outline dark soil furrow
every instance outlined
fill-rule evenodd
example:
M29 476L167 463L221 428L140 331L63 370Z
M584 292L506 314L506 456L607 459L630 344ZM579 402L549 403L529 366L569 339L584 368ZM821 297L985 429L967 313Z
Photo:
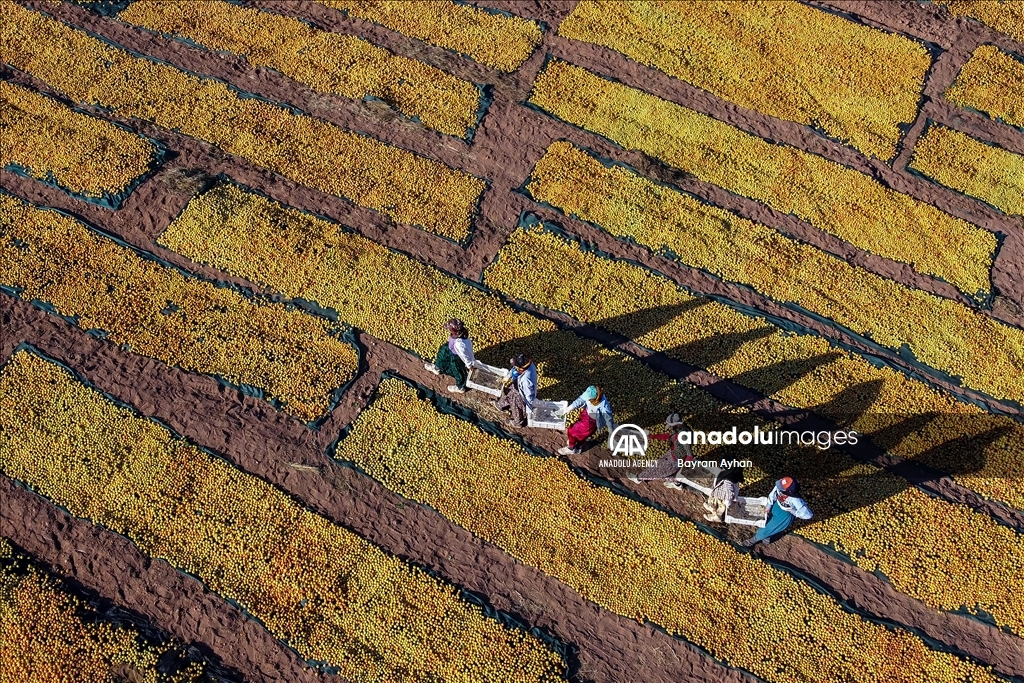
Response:
M724 208L750 220L764 224L873 272L908 286L965 303L966 299L953 285L914 271L911 266L864 251L793 216L781 213L756 200L733 194L718 186L700 180L644 153L620 148L597 135L552 118L552 125L543 128L554 135L551 139L566 139L599 155L633 167L643 175L678 188L712 204ZM953 215L990 230L1007 234L1020 232L1020 222L1016 217L1006 216L976 200L906 172L898 173L880 162L864 160L865 168L858 168L888 186L928 203L933 204ZM1013 277L1024 258L1002 248L995 258L992 281L995 292L1024 307L1024 290ZM616 78L634 87L652 91L646 79L625 80L620 71L615 71ZM574 49L566 58L572 62L604 74L610 71L594 69ZM768 139L806 149L809 145L800 143L777 132ZM1004 311L988 312L1014 324L1024 325L1024 318L1003 318ZM713 111L715 118L737 125L735 118ZM689 107L693 103L680 98L667 98ZM765 136L768 132L751 128L750 132ZM775 122L771 127L783 130L782 122Z
M507 231L511 212L507 192L521 185L548 143L561 136L614 159L633 165L646 175L671 183L750 219L758 221L846 258L855 264L914 287L964 301L953 286L914 272L911 267L864 252L791 216L785 216L754 200L746 199L686 175L640 153L626 152L601 138L522 107L499 89L475 140L473 153L462 154L450 144L416 145L413 141L443 137L418 128L390 141L489 179L490 187L484 194L476 220L470 249L463 253L456 244L407 226L396 226L379 214L313 190L330 205L338 205L358 220L344 221L363 231L363 226L378 226L369 233L396 229L427 248L415 251L429 262L440 262L457 271L488 262L498 247L495 242ZM111 31L110 37L159 56L170 57L162 52L173 51L175 64L202 72L222 65L224 57L162 38L77 8L61 5L67 19L95 30ZM643 72L645 89L665 97L681 89L686 91L671 98L691 106L694 88L654 70L642 67L604 48L564 40L548 33L544 43L571 45L574 62L599 70L588 55L596 52L617 65L617 74ZM1003 248L994 270L995 284L1010 304L997 306L995 314L1024 324L1024 315L1015 315L1024 297L1016 298L1014 270L1019 267ZM122 121L176 148L193 144L185 138L170 143L157 127ZM703 93L709 113L734 124L738 123L712 109L717 106L731 107ZM768 120L750 128L752 132L770 136L777 120L761 117ZM288 79L268 72L264 76L293 91L299 87ZM805 137L803 148L820 137L803 127L795 126ZM948 191L915 177L914 182L924 183L940 194ZM219 152L204 143L193 143L215 155ZM990 218L983 220L974 221L994 227ZM665 81L660 88L651 86L651 82ZM302 98L294 93L289 101L296 102ZM278 177L263 170L263 176ZM528 63L519 73L535 65ZM232 159L245 167L251 164Z

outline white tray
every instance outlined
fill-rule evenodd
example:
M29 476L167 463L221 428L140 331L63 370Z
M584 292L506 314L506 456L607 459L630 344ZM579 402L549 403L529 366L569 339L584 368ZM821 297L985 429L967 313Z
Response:
M768 512L768 497L751 498L740 496L729 506L724 519L726 524L743 524L762 528L765 526Z
M676 476L676 480L706 495L710 494L718 475L721 471L719 467L707 468L703 467L693 468L683 467Z
M508 370L487 365L477 361L470 370L466 384L467 387L498 397L501 396L503 384L508 375Z
M566 429L566 418L564 415L560 417L555 415L555 411L561 410L567 407L568 403L564 401L553 402L534 399L533 408L528 418L528 426L532 427L562 430Z

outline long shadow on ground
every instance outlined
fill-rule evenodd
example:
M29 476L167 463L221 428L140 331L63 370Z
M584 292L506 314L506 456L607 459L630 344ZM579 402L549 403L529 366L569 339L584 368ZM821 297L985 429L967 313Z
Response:
M735 425L738 431L773 428L815 432L816 445L724 446L697 448L701 458L748 460L768 477L748 482L747 495L765 495L775 480L786 475L796 477L818 521L882 501L911 486L933 482L948 475L1013 476L987 457L987 449L1014 430L1004 419L993 415L962 415L927 413L892 415L875 408L882 390L882 380L871 380L843 388L814 406L782 412L777 416L784 426L767 424L766 419L732 407L746 406L793 386L846 354L840 348L805 359L766 362L706 388L725 404L681 380L694 371L731 359L744 345L775 333L775 328L767 325L745 332L718 335L637 357L605 348L643 337L709 301L698 300L621 315L576 328L577 335L564 329L541 333L478 350L478 358L492 365L505 366L514 354L527 353L537 362L541 375L541 398L572 401L590 384L601 386L612 402L617 423L636 423L653 432L664 432L664 417L678 411L692 429L729 431ZM862 445L869 440L876 453L906 447L915 457L884 470L856 461L870 459ZM821 447L820 431L857 429L860 448ZM603 438L590 444L594 460L606 454ZM917 448L917 441L934 445Z

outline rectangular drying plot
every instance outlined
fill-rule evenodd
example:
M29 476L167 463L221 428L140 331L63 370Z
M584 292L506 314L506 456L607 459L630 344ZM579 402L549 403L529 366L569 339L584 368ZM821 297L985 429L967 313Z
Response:
M869 155L888 161L895 155L904 125L914 122L931 58L927 49L921 42L854 22L835 14L798 3L778 0L750 2L691 0L669 2L601 0L582 0L559 26L558 35L606 46L642 64L653 67L729 101L775 117L813 127Z
M344 11L351 16L370 21L435 46L454 51L489 67L506 72L513 72L523 64L540 42L542 35L541 26L535 21L474 7L468 4L446 0L319 0L323 5Z
M127 623L114 623L111 618L64 589L53 576L37 567L25 556L15 551L7 539L0 537L0 669L6 681L68 681L67 673L74 670L74 681L115 681L116 671L129 664L141 681L174 681L178 683L202 683L209 680L203 664L186 660L185 645L176 641L152 642L154 634L150 629L145 636Z
M455 589L302 506L286 493L183 440L160 425L115 404L79 382L66 370L23 350L15 354L0 373L0 470L75 515L130 538L144 553L200 578L217 595L235 602L306 659L326 664L351 681L444 680L471 682L489 680L556 681L565 670L560 658L529 633L505 628L457 596Z
M978 47L961 69L955 81L945 92L944 97L955 105L979 111L991 118L1024 129L1024 59L1002 51L990 44Z
M419 61L399 56L355 36L318 30L303 21L219 0L180 2L143 0L129 5L118 17L124 21L162 33L186 39L210 49L243 55L250 64L273 69L320 92L356 99L375 98L428 127L446 134L465 137L476 121L482 95L477 86Z
M794 147L772 143L703 114L605 78L569 63L553 60L537 78L529 102L563 120L607 138L625 148L638 150L730 192L759 201L784 214L791 214L859 248L911 266L920 273L941 278L970 296L985 297L990 291L990 271L997 243L996 235L889 188L865 174Z
M707 204L671 188L657 184L625 167L607 164L567 142L555 142L537 164L526 188L535 199L620 237L629 238L654 251L668 254L685 265L708 271L726 281L740 283L782 303L794 303L895 351L906 345L920 364L959 378L964 385L1002 399L1024 402L1024 379L1018 369L1024 366L1024 332L955 302L888 280L772 229Z
M1024 426L1010 418L987 414L972 404L962 403L920 381L886 367L879 367L812 334L792 334L766 320L747 315L725 304L683 290L675 282L644 267L594 253L576 241L541 228L514 230L484 274L484 282L495 291L618 333L644 346L761 392L787 406L811 410L840 425L871 437L879 447L905 458L913 458L953 474L963 485L1024 510ZM585 282L602 296L593 298L575 295L577 282Z
M498 366L519 353L529 353L538 362L540 395L546 399L574 398L592 383L608 388L618 419L648 426L662 424L666 414L693 411L712 414L720 404L706 393L653 371L640 361L557 328L553 323L513 309L493 294L325 220L278 203L233 184L221 184L195 197L158 239L159 244L191 259L257 283L290 299L302 298L335 312L339 320L431 360L439 347L448 338L444 323L454 317L466 322L478 359ZM556 385L559 395L549 395Z
M199 77L148 58L137 57L49 17L8 1L0 4L0 37L5 47L5 62L46 82L72 100L102 106L118 116L139 118L209 143L296 182L380 212L398 222L413 225L454 240L465 240L470 233L471 218L486 182L438 162L256 98L244 97L218 80Z
M1007 214L1024 215L1024 156L978 140L963 133L938 124L933 124L918 141L909 167L945 186L982 200Z
M43 209L0 193L0 284L14 291L24 300L46 302L58 315L73 318L81 329L102 331L107 340L184 370L223 377L235 385L249 385L263 390L268 398L282 401L284 411L306 420L315 420L329 411L333 393L355 376L359 359L353 346L337 337L345 328L279 303L247 298L232 289L220 288L148 259L87 227L82 222L52 210Z
M125 194L133 184L145 174L156 160L157 150L152 142L101 119L77 112L52 98L6 81L0 81L0 162L0 167L17 170L40 180L52 183L74 194L93 199L113 199Z
M414 388L397 379L382 381L376 398L357 420L334 454L338 460L351 462L399 494L428 505L483 540L492 543L519 560L558 579L601 607L632 619L651 622L708 651L716 659L748 671L769 682L869 679L900 683L948 680L996 681L986 669L929 648L914 634L873 624L846 611L829 596L683 521L582 479L560 458L533 456L511 441L493 436L466 421L439 412L430 401L418 398Z

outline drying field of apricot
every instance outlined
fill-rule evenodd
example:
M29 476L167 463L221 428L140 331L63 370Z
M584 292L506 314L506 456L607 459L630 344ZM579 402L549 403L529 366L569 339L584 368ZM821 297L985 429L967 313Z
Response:
M223 683L391 682L1024 683L1024 33L1024 2L1002 0L0 0L0 682ZM744 462L741 494L764 497L782 476L795 476L814 515L771 543L748 547L754 526L708 522L697 490L667 486L678 471L663 441L652 440L646 465L616 469L604 432L566 456L559 430L516 426L482 391L450 392L451 379L427 371L453 317L466 321L478 360L503 367L520 352L537 362L539 398L572 401L592 384L609 396L615 419L663 436L673 412L692 430L790 430L796 443L695 445L697 460Z

